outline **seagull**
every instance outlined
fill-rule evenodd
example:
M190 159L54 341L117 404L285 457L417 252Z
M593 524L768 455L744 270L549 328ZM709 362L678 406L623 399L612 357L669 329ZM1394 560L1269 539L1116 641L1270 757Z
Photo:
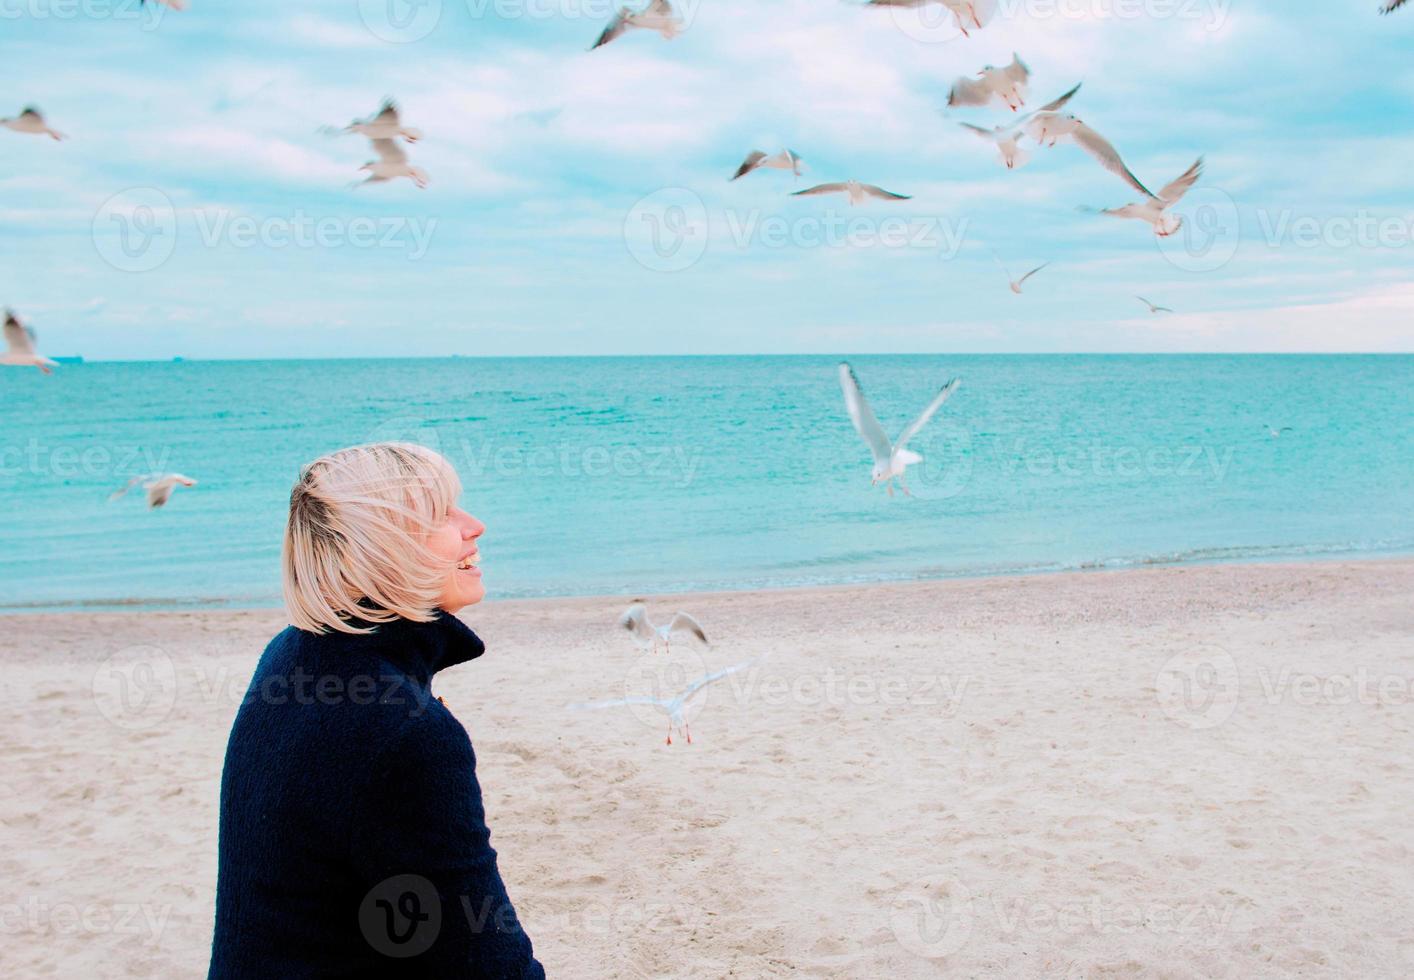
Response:
M146 491L146 498L149 509L158 509L168 502L177 486L191 487L196 485L197 481L178 473L158 475L141 475L133 477L127 484L110 495L109 500L115 500L123 496L136 485L141 484Z
M1155 235L1159 237L1169 237L1178 231L1182 225L1182 218L1168 214L1167 210L1180 200L1202 174L1203 160L1201 156L1185 173L1162 188L1157 196L1149 194L1144 201L1109 209L1080 209L1114 217L1146 221L1154 226Z
M885 200L908 200L911 196L893 193L874 185L862 183L854 178L844 182L824 183L804 190L793 192L792 196L816 195L840 192L847 193L850 206L863 203L867 197L874 197Z
M594 710L622 706L641 705L655 707L668 715L667 746L672 744L671 733L676 728L688 744L692 743L689 726L684 715L685 706L697 694L710 684L753 665L755 659L734 665L704 676L690 683L680 692L670 698L655 698L639 696L604 702L572 704L568 707L578 710Z
M968 29L970 23L974 29L982 29L992 18L996 9L995 0L936 0L954 15L958 28L964 36L970 36ZM918 8L925 6L934 0L868 0L866 6Z
M346 133L359 133L373 140L385 139L394 140L400 137L410 143L416 143L421 137L423 132L414 128L406 127L401 123L397 104L391 99L385 99L378 113L366 119L356 119L342 130Z
M379 160L366 162L359 170L369 172L370 176L360 183L372 183L388 181L400 177L408 177L420 188L425 188L430 180L426 171L410 164L406 152L392 138L376 138L371 140L372 147L379 155Z
M786 149L769 156L758 150L751 151L747 156L730 180L734 181L747 174L761 168L791 170L797 177L801 175L800 165L803 161L793 150Z
M18 117L10 118L0 118L0 125L17 132L36 135L47 135L57 141L65 139L65 135L50 128L39 110L33 106L24 107Z
M1383 15L1390 13L1404 5L1407 0L1387 0L1381 7L1379 12Z
M24 324L13 311L6 309L3 329L6 351L0 358L0 365L37 367L44 375L52 374L52 368L57 362L38 354L35 345L37 338L35 332Z
M1267 428L1271 438L1279 438L1282 433L1294 431L1293 427L1285 426L1278 429L1268 425Z
M1007 126L999 126L989 129L969 123L959 123L962 127L995 144L1007 169L1014 169L1024 164L1029 158L1029 154L1020 148L1017 141L1025 134L1025 124L1037 113L1033 112L1014 120ZM1055 100L1041 107L1037 112L1048 112L1057 110L1062 107L1077 93L1082 85L1078 84Z
M1012 292L1018 295L1022 293L1022 284L1032 276L1046 267L1050 262L1044 263L1028 272L1019 279L1013 280L1010 277L1010 272L997 256L993 252L994 258L1007 276L1009 280L1009 285Z
M1162 312L1172 313L1174 311L1170 308L1156 305L1140 295L1135 297L1148 307L1151 314L1156 314Z
M1108 171L1122 178L1132 187L1147 196L1152 196L1146 187L1133 175L1112 144L1097 132L1075 116L1053 111L1037 111L1026 124L1026 133L1040 145L1055 146L1060 139L1069 138L1098 161Z
M675 12L669 0L651 0L642 11L632 11L627 7L621 7L590 49L596 49L618 38L631 29L644 29L656 31L666 40L671 40L683 30L683 21Z
M671 636L676 631L685 630L695 637L705 645L710 645L704 630L692 616L682 612L676 612L667 625L657 626L648 621L645 605L636 602L628 608L618 620L618 624L633 634L635 642L642 648L652 648L656 653L660 640L665 649L670 649Z
M874 462L871 479L874 486L885 484L891 497L894 493L893 480L897 478L904 495L911 496L906 484L905 473L906 467L922 460L920 455L906 449L906 444L925 425L959 385L960 379L954 378L947 382L921 414L905 428L896 441L891 444L874 415L860 388L852 367L846 361L839 364L839 376L845 399L846 407L856 430L868 445L874 457Z
M958 78L949 93L948 107L988 105L994 98L1001 101L1014 111L1024 104L1024 98L1029 81L1029 69L1014 52L1011 64L999 68L989 65L980 71L976 80L965 77Z

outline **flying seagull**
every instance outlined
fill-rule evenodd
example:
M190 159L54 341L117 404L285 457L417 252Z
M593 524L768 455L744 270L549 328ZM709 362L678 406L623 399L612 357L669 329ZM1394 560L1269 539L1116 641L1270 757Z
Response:
M369 172L370 176L360 183L371 183L384 182L401 177L406 177L412 180L418 188L425 188L429 181L428 174L422 169L410 164L407 154L395 140L388 138L376 138L371 141L372 148L379 154L379 160L366 162L359 170Z
M992 19L996 9L996 0L936 0L954 16L959 30L965 36L970 36L968 28L981 29ZM889 7L920 8L935 0L867 0L867 6Z
M656 31L666 40L671 40L683 30L683 21L675 12L669 0L651 0L642 11L632 11L627 7L621 7L590 49L596 49L618 38L631 29L643 29Z
M754 150L750 152L730 180L734 181L747 174L761 168L791 170L797 177L801 175L800 165L804 161L791 149L785 149L777 153L769 156L762 151Z
M1080 209L1114 217L1141 220L1153 225L1156 237L1168 237L1177 232L1182 225L1182 218L1167 213L1168 209L1178 202L1202 175L1203 161L1201 156L1185 173L1162 188L1157 196L1149 194L1144 201L1128 204L1118 208L1102 209Z
M23 108L19 116L10 118L0 118L0 125L17 132L36 135L47 135L57 141L65 139L65 135L50 128L40 111L34 105Z
M1151 314L1156 314L1162 312L1173 313L1172 309L1167 307L1156 305L1140 295L1135 297L1147 306Z
M965 122L958 124L984 139L993 143L999 151L1002 161L1008 169L1014 169L1022 165L1029 159L1029 155L1019 147L1018 140L1025 135L1025 126L1036 113L1034 112L1011 121L1010 125L994 127L990 129ZM1040 108L1035 112L1052 112L1061 108L1077 93L1082 85L1078 84L1058 98Z
M1146 187L1134 176L1110 142L1074 115L1052 111L1037 111L1026 125L1026 133L1040 145L1055 146L1059 140L1069 138L1098 161L1108 171L1122 178L1132 187L1147 196L1152 196Z
M1022 293L1022 284L1032 276L1046 267L1050 263L1048 262L1036 267L1018 279L1011 279L1011 275L1009 271L999 258L993 253L994 258L1007 276L1009 281L1009 285L1012 292L1018 295Z
M197 481L178 473L157 475L152 474L135 476L124 486L110 495L109 500L115 500L123 496L136 485L141 484L146 491L147 506L151 509L160 508L168 502L177 486L190 487L195 486Z
M863 203L868 196L886 200L908 200L910 196L891 192L874 185L862 183L854 178L844 182L836 182L820 184L800 191L793 192L791 196L817 195L840 192L847 193L850 207Z
M908 441L921 430L958 386L960 379L954 378L947 382L920 415L904 429L895 442L891 443L879 424L861 390L852 368L846 361L839 364L839 376L847 409L856 430L869 447L874 458L871 480L874 486L885 484L891 497L894 492L893 482L896 477L904 494L912 496L906 485L905 472L907 466L921 461L923 457L905 448Z
M1404 5L1407 0L1387 0L1381 7L1379 12L1383 15L1390 13Z
M7 351L0 358L0 365L37 367L41 372L47 375L52 374L52 368L57 362L38 354L35 346L37 338L35 332L24 324L13 311L5 309L3 331Z
M678 631L686 631L705 645L710 645L704 630L692 616L682 612L675 613L668 624L659 626L649 622L644 604L636 603L629 607L618 620L618 624L632 634L636 644L642 648L652 648L656 653L660 641L669 651L672 634Z
M668 726L666 744L672 745L672 732L676 728L688 744L692 743L689 727L684 714L685 706L708 685L755 664L754 659L706 675L690 683L681 691L671 698L655 698L639 696L604 702L572 704L568 707L578 710L594 710L614 707L636 705L652 706L668 715Z
M1012 63L1002 67L985 66L974 79L963 77L957 79L950 90L948 101L948 107L969 106L984 106L997 99L1014 111L1024 104L1024 99L1029 82L1030 70L1014 52Z
M1279 429L1268 425L1267 428L1271 438L1279 438L1282 433L1294 431L1293 427L1288 426L1284 426Z
M422 132L416 128L407 127L402 124L396 103L391 99L385 99L377 113L365 119L356 119L342 130L346 133L359 133L373 140L383 139L394 140L400 137L410 143L415 143L421 138Z

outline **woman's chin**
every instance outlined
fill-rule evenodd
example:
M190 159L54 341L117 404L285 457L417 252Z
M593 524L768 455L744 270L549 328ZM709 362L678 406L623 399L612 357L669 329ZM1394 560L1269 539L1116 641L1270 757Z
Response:
M486 590L479 576L472 582L457 581L443 596L438 608L449 613L455 613L461 609L480 602L485 596Z

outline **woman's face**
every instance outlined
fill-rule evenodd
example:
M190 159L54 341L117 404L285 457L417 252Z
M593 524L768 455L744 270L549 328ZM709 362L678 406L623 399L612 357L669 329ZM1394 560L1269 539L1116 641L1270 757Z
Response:
M446 612L453 613L484 598L485 592L481 571L477 564L480 559L477 540L486 527L474 517L454 505L449 512L445 524L430 535L428 546L438 558L446 560L448 571L447 577L437 606Z

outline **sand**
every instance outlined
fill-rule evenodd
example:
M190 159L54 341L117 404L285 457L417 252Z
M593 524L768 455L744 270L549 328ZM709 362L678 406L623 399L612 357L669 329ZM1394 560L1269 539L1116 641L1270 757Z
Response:
M1400 977L1414 970L1414 560L1274 566L1235 565L651 599L650 611L692 610L715 642L645 657L613 626L622 598L489 602L465 615L490 646L486 657L443 674L436 687L471 732L503 875L552 977L1308 976ZM1 714L0 977L190 977L204 974L211 930L219 773L228 727L259 651L284 621L279 611L13 615L0 619L0 646L11 693ZM693 744L664 745L664 719L627 708L565 711L568 703L622 697L665 668L683 677L756 658L754 665L712 686L692 723Z

